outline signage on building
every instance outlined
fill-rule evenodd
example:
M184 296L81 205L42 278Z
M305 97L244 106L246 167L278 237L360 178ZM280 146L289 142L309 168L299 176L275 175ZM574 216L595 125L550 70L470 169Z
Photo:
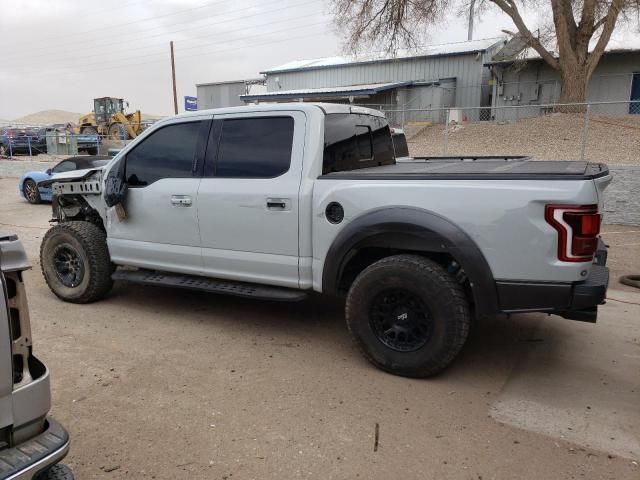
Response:
M185 111L196 111L197 109L197 97L188 96L184 96L184 105Z

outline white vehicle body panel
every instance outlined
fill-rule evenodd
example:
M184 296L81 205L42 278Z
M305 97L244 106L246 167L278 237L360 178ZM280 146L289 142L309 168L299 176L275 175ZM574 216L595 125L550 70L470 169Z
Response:
M314 249L313 259L314 289L321 289L324 263L328 251L337 234L354 219L370 211L393 206L408 206L427 210L454 222L474 240L487 260L495 279L569 282L580 281L591 268L591 263L570 263L557 260L557 233L544 219L544 204L559 203L592 204L598 202L594 181L573 181L463 180L380 181L318 180L314 189L313 215ZM346 219L337 226L324 220L323 212L330 201L337 201L343 205Z
M350 113L349 105L295 103L237 107L185 114L157 123L120 152L102 173L103 181L109 170L139 142L156 129L169 123L191 121L195 119L292 115L295 120L294 141L290 171L274 179L221 178L165 179L142 189L129 189L126 203L127 219L118 221L114 209L108 209L99 196L86 195L86 200L102 215L108 234L108 245L113 261L118 264L304 289L322 291L323 271L329 250L337 235L356 218L382 208L405 207L421 209L445 218L465 232L479 248L496 280L576 283L589 275L591 262L562 262L557 259L557 232L544 219L544 207L549 203L579 205L602 204L602 191L611 179L609 175L593 180L515 180L407 179L385 180L319 178L322 174L325 113ZM327 222L324 209L332 200L344 206L345 218L339 225ZM175 207L170 202L172 195L191 196L191 207ZM283 201L287 207L278 211L269 210L266 205L268 199ZM358 113L381 115L370 109L359 109Z
M294 121L294 129L291 165L288 171L275 178L203 178L200 184L197 201L204 270L205 275L220 278L264 283L295 288L299 287L298 261L299 257L298 228L300 214L299 203L299 192L305 147L306 116L302 111L278 111L277 116L291 116ZM260 113L215 115L215 119L231 119L267 117L274 116L273 112ZM283 203L284 208L268 206Z

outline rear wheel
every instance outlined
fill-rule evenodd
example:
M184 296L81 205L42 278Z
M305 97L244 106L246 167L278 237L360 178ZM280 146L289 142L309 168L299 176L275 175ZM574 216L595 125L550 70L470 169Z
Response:
M2 144L0 146L0 156L5 157L9 157L10 155L9 149L6 145Z
M111 288L113 283L111 278L112 268L106 242L106 234L97 226L88 222L76 221L59 224L49 229L42 242L40 252L40 258L42 271L48 286L54 294L63 300L74 303L89 303L100 299L106 295Z
M41 201L39 190L34 180L30 179L26 179L23 184L23 193L25 198L29 203L34 204L39 204Z
M397 255L382 259L365 269L355 280L349 291L346 304L346 318L349 329L356 342L366 357L379 368L394 374L412 377L427 377L443 371L455 358L464 344L469 331L470 317L468 302L461 286L442 266L426 258L416 255Z

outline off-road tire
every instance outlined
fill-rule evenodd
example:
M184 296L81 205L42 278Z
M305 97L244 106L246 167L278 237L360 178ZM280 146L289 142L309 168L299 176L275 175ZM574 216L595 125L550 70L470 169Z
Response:
M33 204L37 204L41 203L41 199L39 190L35 181L31 178L27 178L23 183L23 193L25 198L29 203Z
M125 126L121 123L114 123L109 126L108 132L110 140L119 140L123 141L128 139L128 132Z
M34 480L74 480L74 476L70 468L63 464L56 464L45 470L37 474L34 478Z
M441 372L454 360L462 348L468 335L471 317L468 301L461 285L442 266L431 260L418 255L403 254L385 258L374 263L361 272L353 283L348 293L345 310L347 325L352 336L367 359L382 370L398 375L412 377L428 377ZM381 314L377 307L381 295L384 299L382 306L387 302L387 292L407 292L411 304L424 306L423 322L427 325L422 344L409 351L401 351L388 345L388 337L376 330L376 320ZM382 321L382 331L389 326ZM398 315L396 322L403 322ZM395 313L389 315L395 319ZM393 329L388 328L385 333Z
M92 223L80 221L73 221L59 224L49 229L42 241L40 252L41 269L46 282L52 292L62 300L73 303L91 303L104 297L112 287L113 282L111 278L113 268L108 251L105 232ZM60 250L67 250L77 254L79 260L82 264L83 272L82 278L76 286L66 286L56 267L54 258Z
M86 127L82 127L81 132L82 134L87 135L98 135L98 133L97 128L96 128L92 126L88 126Z

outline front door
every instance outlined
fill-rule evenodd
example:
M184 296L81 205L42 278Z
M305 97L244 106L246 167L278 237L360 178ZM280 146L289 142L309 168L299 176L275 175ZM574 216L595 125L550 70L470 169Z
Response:
M299 284L298 262L299 256L299 191L301 179L306 116L301 112L267 112L247 114L228 114L215 117L208 148L204 175L198 193L198 212L205 274L214 277L278 285L296 288Z
M109 210L107 222L109 251L115 263L167 271L198 274L203 272L197 213L197 193L201 178L201 171L210 119L183 120L163 126L146 137L125 155L125 176L128 187L124 208L127 217L119 221L114 208Z

